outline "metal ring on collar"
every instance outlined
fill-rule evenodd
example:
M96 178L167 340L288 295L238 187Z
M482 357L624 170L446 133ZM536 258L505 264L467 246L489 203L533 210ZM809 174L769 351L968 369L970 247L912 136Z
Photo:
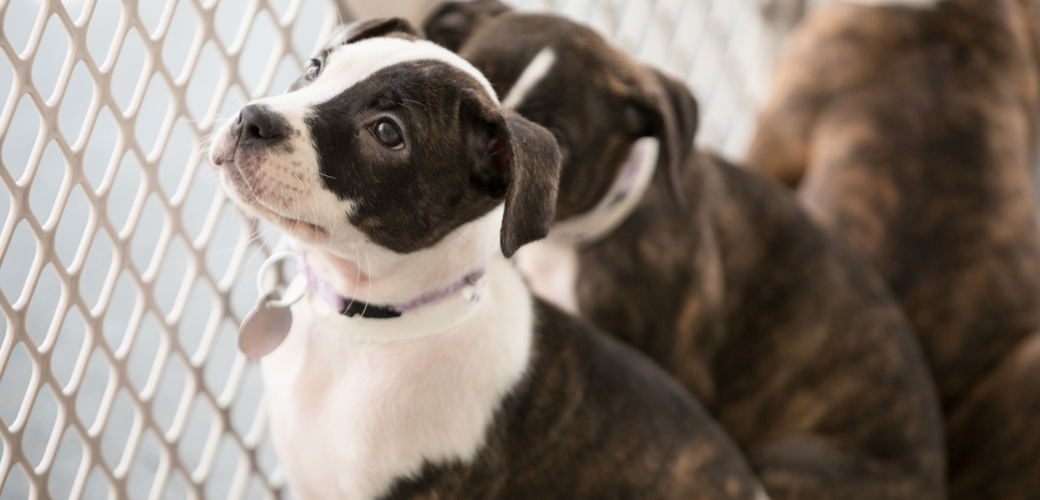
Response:
M286 290L286 298L278 300L268 300L267 306L273 308L286 308L300 301L306 294L308 289L306 281L302 276L297 276L289 285ZM273 254L263 263L259 271L257 279L257 285L260 296L267 297L275 290L265 290L264 283L264 279L271 267L283 261L291 259L298 261L300 256L295 252L291 251L281 251Z

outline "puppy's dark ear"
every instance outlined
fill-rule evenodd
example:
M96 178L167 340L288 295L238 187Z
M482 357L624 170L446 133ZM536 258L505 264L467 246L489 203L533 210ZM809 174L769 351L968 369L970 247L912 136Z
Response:
M343 44L353 43L366 39L384 37L392 35L412 39L419 39L423 38L422 32L405 19L399 18L383 18L362 21L350 24L344 28Z
M469 134L474 163L473 181L484 188L492 198L505 200L504 212L501 233L501 248L504 255L510 258L521 246L545 237L554 221L561 164L561 155L555 138L549 131L510 110L500 110L474 94L469 94L463 101L460 112L462 119L472 127Z
M562 158L557 142L551 132L511 111L505 111L504 115L508 129L509 159L507 169L509 175L501 237L501 245L504 256L511 257L522 245L544 238L554 222Z
M435 9L427 18L423 24L423 30L427 35L428 39L454 52L458 51L478 26L488 20L512 9L497 0L476 0L469 2L448 2Z
M656 70L650 69L650 76L646 78L636 103L647 122L648 135L658 138L661 144L659 167L667 168L670 181L675 199L681 205L685 204L685 196L681 182L681 171L682 165L692 152L699 122L699 110L697 102L687 87L681 82L665 75Z

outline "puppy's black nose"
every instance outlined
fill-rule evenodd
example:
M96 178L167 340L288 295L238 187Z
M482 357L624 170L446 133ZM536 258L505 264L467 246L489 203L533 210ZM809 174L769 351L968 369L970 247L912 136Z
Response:
M289 125L283 116L265 105L252 104L244 107L240 112L233 127L233 133L238 137L240 146L252 142L264 143L277 141L287 136L289 131Z

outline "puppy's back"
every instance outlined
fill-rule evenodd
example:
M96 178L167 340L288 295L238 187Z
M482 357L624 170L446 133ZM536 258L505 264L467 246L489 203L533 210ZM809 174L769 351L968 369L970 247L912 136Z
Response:
M790 55L779 64L773 96L765 109L749 154L750 163L796 188L812 213L869 255L902 302L919 333L936 375L944 403L948 408L1010 347L1040 325L1040 270L1033 264L1040 255L1035 195L1031 175L1038 103L1037 63L1030 16L1024 16L1018 0L952 0L926 10L875 8L840 3L810 16L795 37Z
M946 414L951 499L1034 498L1040 486L1040 430L1032 418L1040 404L1040 236L1032 168L1040 104L1037 15L1034 0L946 0L933 9L915 10L837 4L811 17L800 30L790 56L780 63L774 93L762 116L750 156L751 162L796 188L813 213L873 259L916 328L935 377Z

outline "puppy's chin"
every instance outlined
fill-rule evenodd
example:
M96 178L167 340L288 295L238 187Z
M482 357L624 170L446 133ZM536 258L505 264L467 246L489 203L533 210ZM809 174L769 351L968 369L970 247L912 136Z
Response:
M324 243L330 240L331 233L329 229L316 224L281 214L267 207L256 197L256 193L247 181L242 172L234 163L230 162L219 167L218 172L223 190L234 205L247 214L266 220L298 240L313 243Z

